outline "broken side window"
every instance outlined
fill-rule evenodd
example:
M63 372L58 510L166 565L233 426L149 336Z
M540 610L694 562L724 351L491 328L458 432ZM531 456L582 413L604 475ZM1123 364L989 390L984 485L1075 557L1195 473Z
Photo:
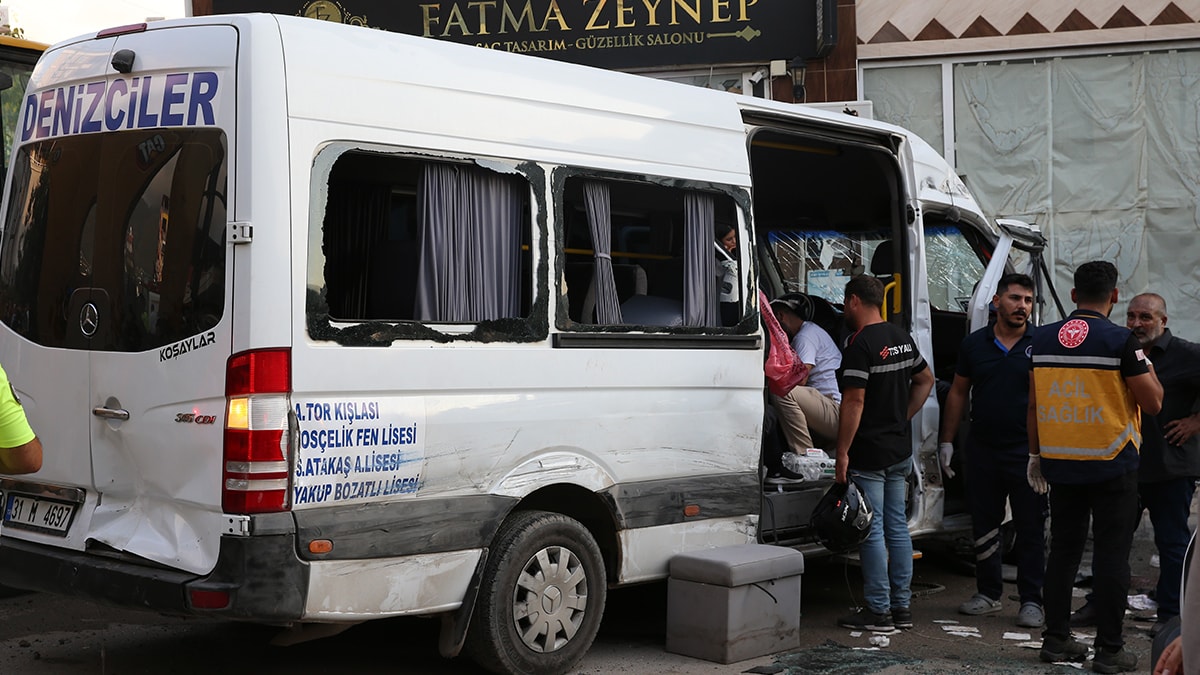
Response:
M744 296L742 292L739 253L718 248L718 232L737 229L737 208L733 199L725 193L666 184L643 178L601 178L573 174L565 179L560 209L563 231L563 267L560 279L569 324L559 324L565 328L592 327L710 328L736 325L743 318Z
M352 150L339 156L329 171L327 196L318 236L310 237L309 287L322 296L317 304L333 322L415 322L423 324L477 324L507 321L521 333L528 332L509 320L530 317L533 296L532 213L530 182L518 172L502 173L471 163ZM436 337L429 330L371 332L386 342L395 337ZM504 339L504 328L486 331L490 339ZM310 296L310 326L314 307Z

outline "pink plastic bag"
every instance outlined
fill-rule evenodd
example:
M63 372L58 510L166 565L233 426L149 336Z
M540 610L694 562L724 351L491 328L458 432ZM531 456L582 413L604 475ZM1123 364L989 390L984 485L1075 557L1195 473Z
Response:
M764 372L768 382L768 389L777 396L784 396L808 377L809 369L798 357L792 348L787 335L778 322L764 293L759 291L760 308L765 326L768 332L770 345L768 356L764 364Z

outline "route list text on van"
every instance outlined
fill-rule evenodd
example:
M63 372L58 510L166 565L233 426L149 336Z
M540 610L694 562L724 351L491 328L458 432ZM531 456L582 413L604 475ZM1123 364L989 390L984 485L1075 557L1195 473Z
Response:
M145 128L215 125L215 101L220 89L220 76L211 70L126 78L120 77L43 90L28 95L23 106L21 128L21 142L77 134Z

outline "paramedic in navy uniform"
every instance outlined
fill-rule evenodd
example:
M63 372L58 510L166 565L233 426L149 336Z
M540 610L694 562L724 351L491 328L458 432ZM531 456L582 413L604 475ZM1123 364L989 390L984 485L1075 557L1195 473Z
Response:
M879 278L857 275L846 284L844 306L846 321L855 332L847 341L843 352L842 395L836 450L836 482L845 484L850 478L869 501L875 513L868 536L860 548L865 608L837 621L841 626L855 629L884 630L913 627L911 610L912 544L907 525L906 504L907 480L913 465L909 422L929 396L935 381L931 370L904 329L883 320L881 313L885 290Z
M1072 590L1087 536L1089 514L1093 529L1093 585L1097 616L1096 654L1091 668L1098 673L1116 673L1135 669L1136 655L1123 649L1122 625L1130 580L1129 554L1138 516L1138 452L1141 442L1139 409L1152 416L1160 412L1163 390L1139 342L1127 328L1115 325L1107 318L1118 300L1116 267L1102 260L1082 264L1075 272L1071 295L1078 308L1065 320L1040 328L1034 338L1028 416L1030 447L1028 481L1041 494L1050 488L1051 540L1044 590L1046 621L1040 657L1044 662L1083 661L1089 649L1072 638L1069 625Z
M1045 524L1047 512L1047 498L1035 492L1027 481L1028 444L1027 421L1031 346L1034 330L1028 319L1034 302L1034 282L1028 275L1013 273L1000 278L993 301L997 315L995 323L970 333L962 342L954 380L947 398L940 436L939 453L945 477L954 475L949 465L960 420L969 392L971 425L966 442L966 482L976 557L976 593L958 607L961 614L982 615L1000 611L1003 592L1001 523L1005 520L1006 502L1010 503L1016 532L1017 577L1020 602L1016 625L1033 628L1043 626L1042 589L1045 570Z

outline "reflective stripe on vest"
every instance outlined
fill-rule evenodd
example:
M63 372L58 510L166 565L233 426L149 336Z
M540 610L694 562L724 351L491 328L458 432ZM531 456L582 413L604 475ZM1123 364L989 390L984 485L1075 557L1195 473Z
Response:
M1119 359L1091 356L1034 355L1034 382L1037 400L1038 437L1043 456L1053 459L1080 460L1108 460L1117 456L1127 443L1132 442L1137 449L1141 445L1140 414L1119 370Z

